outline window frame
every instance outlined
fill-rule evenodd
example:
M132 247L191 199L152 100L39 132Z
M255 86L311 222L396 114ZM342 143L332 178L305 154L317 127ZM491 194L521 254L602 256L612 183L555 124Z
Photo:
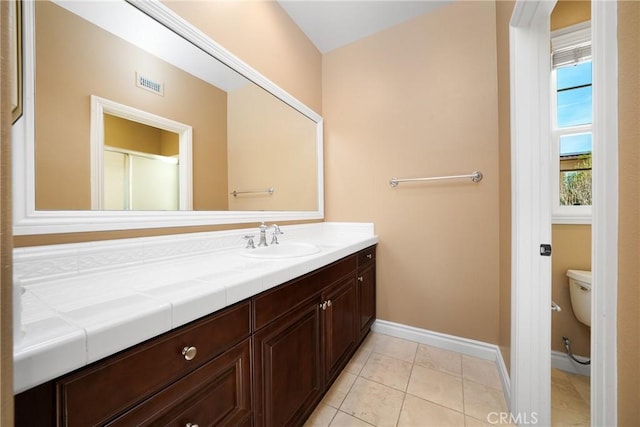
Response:
M557 68L552 65L550 90L551 94L551 145L552 173L551 179L552 187L552 224L592 224L592 205L570 206L560 204L560 138L564 136L587 133L592 133L592 148L591 153L593 157L593 118L590 124L558 128L557 123L558 106L557 101ZM551 32L552 52L572 46L591 42L590 20L582 23ZM593 77L591 83L593 89ZM593 99L591 108L593 109Z

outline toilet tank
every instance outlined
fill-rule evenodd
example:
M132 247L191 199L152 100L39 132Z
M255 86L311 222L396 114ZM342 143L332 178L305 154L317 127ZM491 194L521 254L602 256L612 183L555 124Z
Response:
M569 278L569 282L571 305L576 318L582 323L588 326L591 326L591 299L592 277L591 271L575 270L568 270L567 275Z
M576 270L568 270L567 275L571 282L571 278L578 283L577 284L583 287L587 290L591 291L592 279L592 271Z

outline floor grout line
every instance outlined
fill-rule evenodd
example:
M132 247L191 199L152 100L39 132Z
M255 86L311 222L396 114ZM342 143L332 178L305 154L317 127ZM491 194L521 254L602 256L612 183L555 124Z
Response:
M464 421L465 427L467 424L466 416L467 417L466 411L465 390L464 386L465 384L465 379L464 372L465 374L464 361L462 355L460 355L460 369L462 384L462 404Z
M474 416L466 413L466 396L464 392L464 387L465 383L472 383L498 391L503 391L503 388L465 377L465 368L462 359L463 354L456 352L460 360L460 373L454 373L449 370L437 368L437 361L433 360L434 366L430 367L417 363L417 357L420 343L416 343L418 344L412 358L412 363L405 359L395 357L376 350L378 350L375 345L371 345L366 351L367 355L363 361L357 374L353 374L356 378L350 387L341 403L340 407L352 389L358 378L398 391L402 392L402 401L400 405L400 409L395 423L396 427L400 424L400 420L405 406L407 394L411 396L452 412L460 414L464 419L464 424L467 425L467 420L474 420L480 422L486 422ZM438 403L413 394L409 392L409 386L416 366L435 371L460 379L462 386L462 411ZM403 390L391 386L375 380L366 377L362 375L368 362L374 353L404 363L411 363L408 379ZM583 402L585 402L577 388L581 386L572 380L569 383L576 396ZM348 413L338 408L331 421L332 423L339 411L351 416L371 426L371 423L356 416ZM409 342L414 342L410 340L403 340Z
M363 349L367 354L356 373L344 371L356 377L349 387L344 396L341 400L327 427L331 425L340 412L355 418L369 425L373 425L370 422L349 413L341 409L350 393L351 393L356 382L360 379L389 388L402 393L402 400L400 404L400 409L396 418L395 426L398 427L405 406L407 395L421 400L446 410L454 412L461 415L466 426L468 418L481 422L485 422L476 417L466 413L466 399L464 390L464 386L466 381L499 391L503 391L502 387L496 387L485 384L481 382L465 378L464 374L465 370L462 358L463 354L454 351L460 359L460 374L453 373L446 369L438 369L438 360L434 359L428 362L433 363L434 367L427 367L417 363L418 350L419 350L421 343L399 338L401 340L417 344L411 362L405 359L398 358L378 351L376 343L369 341L365 347L363 343L360 349L356 351L356 354ZM444 405L414 394L409 392L409 386L416 366L427 369L459 379L462 390L462 411ZM362 375L373 354L373 353L390 358L403 363L410 363L411 367L409 371L409 376L403 390L398 389L387 384L365 377ZM373 334L367 338L372 340Z

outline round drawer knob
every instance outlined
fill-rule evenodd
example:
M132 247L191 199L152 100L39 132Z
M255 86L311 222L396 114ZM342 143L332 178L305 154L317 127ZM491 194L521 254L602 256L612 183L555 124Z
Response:
M372 259L372 254L367 254L366 257L368 259Z
M188 423L184 426L187 427L200 427L196 424Z
M365 281L364 280L363 276L358 276L357 280L361 282Z
M182 354L187 361L194 359L197 353L197 348L192 346L188 346L190 347L184 347L182 351ZM192 427L197 427L196 425L192 425Z

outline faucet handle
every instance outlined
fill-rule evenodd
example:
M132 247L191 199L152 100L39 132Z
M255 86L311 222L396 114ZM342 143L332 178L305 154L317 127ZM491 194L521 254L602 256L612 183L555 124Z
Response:
M283 234L285 234L284 233L277 224L274 224L270 226L274 228L272 237L271 244L279 244L277 236Z
M253 249L255 249L254 238L256 236L252 235L246 235L242 238L248 241L247 242L246 248Z

